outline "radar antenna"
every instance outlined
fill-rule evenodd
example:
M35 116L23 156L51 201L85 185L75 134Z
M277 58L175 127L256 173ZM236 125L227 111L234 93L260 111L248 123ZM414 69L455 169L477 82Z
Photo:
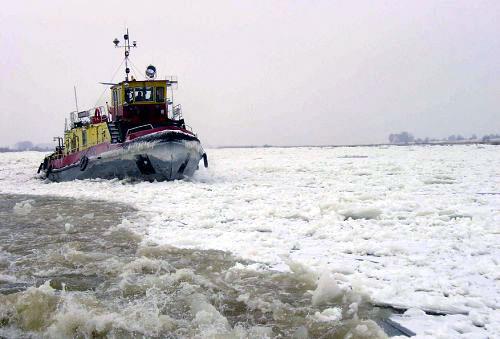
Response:
M125 71L126 75L125 80L129 82L129 77L130 69L128 66L128 60L130 53L130 48L134 48L138 46L136 40L132 41L132 45L130 45L130 39L128 29L127 27L126 34L125 33L123 37L124 39L123 45L120 45L120 41L116 37L113 41L114 44L116 48L124 48L125 62Z

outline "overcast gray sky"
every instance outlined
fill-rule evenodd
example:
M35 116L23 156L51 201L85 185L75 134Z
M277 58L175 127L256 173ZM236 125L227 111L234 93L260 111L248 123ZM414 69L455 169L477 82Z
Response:
M281 145L314 144L341 144L385 142L389 133L407 130L418 136L440 137L458 133L465 135L500 132L500 1L259 1L38 1L15 0L3 2L0 14L0 145L9 145L21 140L49 143L53 136L62 134L64 119L74 108L73 85L77 86L80 108L94 106L105 87L98 81L108 81L122 60L122 51L113 47L112 40L116 37L121 39L126 26L140 47L132 51L132 62L142 72L149 63L156 65L160 75L177 75L180 83L175 99L183 105L185 118L206 145L276 144Z

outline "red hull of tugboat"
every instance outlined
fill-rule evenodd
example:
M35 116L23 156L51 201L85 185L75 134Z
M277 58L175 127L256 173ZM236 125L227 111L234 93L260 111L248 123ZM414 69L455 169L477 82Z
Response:
M127 178L141 180L155 180L159 181L181 179L187 176L191 176L198 167L199 160L204 159L205 168L208 166L207 157L197 137L192 133L184 129L175 127L161 127L130 134L125 142L113 144L108 142L102 143L51 161L47 165L44 171L48 179L54 181L62 181L97 178L110 179L114 178L123 179Z
M69 154L59 159L56 159L51 162L52 169L58 169L66 167L74 164L79 163L83 156L97 156L101 154L112 150L119 149L126 145L133 140L147 135L156 133L162 131L178 131L190 136L197 138L193 133L184 129L173 126L171 127L162 127L136 132L129 135L124 143L119 143L113 144L109 142L104 142L100 144L96 145L84 150Z

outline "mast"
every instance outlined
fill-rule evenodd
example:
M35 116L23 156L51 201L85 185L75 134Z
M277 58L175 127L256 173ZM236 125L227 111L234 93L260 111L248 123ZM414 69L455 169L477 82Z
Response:
M74 94L75 100L76 112L78 113L79 111L77 97L76 84L74 87Z
M120 41L116 38L113 40L113 44L114 42L116 48L124 48L125 64L125 71L126 75L125 77L125 81L129 81L129 77L130 69L128 66L128 59L130 54L130 50L133 46L133 48L137 47L137 43L136 40L132 41L132 45L130 45L130 40L128 28L127 27L125 35L123 36L124 40L123 45L120 45Z

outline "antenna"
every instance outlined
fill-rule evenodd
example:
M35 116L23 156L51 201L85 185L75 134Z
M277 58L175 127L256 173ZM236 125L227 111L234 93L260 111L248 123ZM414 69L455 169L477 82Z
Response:
M125 71L126 75L125 80L129 82L129 77L130 69L128 66L128 60L130 53L130 48L134 48L138 46L136 40L132 41L132 47L130 44L130 39L129 35L128 28L126 30L126 34L124 34L124 40L123 45L120 45L120 42L116 37L113 41L114 44L116 48L124 48L125 62Z
M78 106L77 95L76 89L76 85L75 84L74 89L75 104L76 106L76 112L79 112Z

